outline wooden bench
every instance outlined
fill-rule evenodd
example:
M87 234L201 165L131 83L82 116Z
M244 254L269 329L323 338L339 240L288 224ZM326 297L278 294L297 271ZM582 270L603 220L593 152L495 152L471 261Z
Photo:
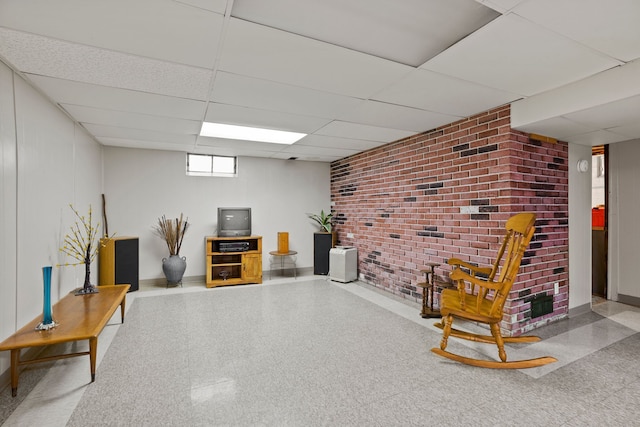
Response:
M99 293L77 296L72 293L68 294L53 306L53 318L60 324L51 330L39 331L35 329L42 319L41 315L23 327L0 344L0 351L11 351L11 380L12 396L17 396L19 366L78 356L89 355L90 359L91 382L95 381L96 358L98 337L119 305L121 309L121 321L124 322L126 294L131 285L99 286ZM26 360L20 360L21 349L85 340L89 340L89 351L56 355Z

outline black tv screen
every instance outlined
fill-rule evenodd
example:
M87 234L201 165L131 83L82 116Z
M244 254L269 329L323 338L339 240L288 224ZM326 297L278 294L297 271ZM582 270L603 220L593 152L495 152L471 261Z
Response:
M218 210L218 237L251 236L251 208L232 208L220 207Z

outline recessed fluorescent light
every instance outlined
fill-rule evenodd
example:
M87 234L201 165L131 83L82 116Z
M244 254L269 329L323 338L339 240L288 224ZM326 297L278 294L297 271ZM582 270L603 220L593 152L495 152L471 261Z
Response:
M222 138L240 140L244 140L283 144L293 144L308 134L284 131L224 124L207 122L203 122L200 134L201 136Z

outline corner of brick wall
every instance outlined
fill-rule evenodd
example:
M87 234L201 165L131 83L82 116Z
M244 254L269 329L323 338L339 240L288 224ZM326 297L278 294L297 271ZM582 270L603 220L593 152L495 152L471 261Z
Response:
M358 247L360 277L367 283L418 301L423 297L416 284L423 279L419 271L427 261L441 263L437 273L445 278L448 273L447 259L454 257L482 265L491 265L504 233L504 222L516 212L531 211L537 214L536 232L523 260L519 275L506 305L502 326L504 334L515 336L566 316L568 312L568 148L566 143L551 144L530 140L527 134L510 129L510 106L504 106L409 138L333 162L331 166L331 192L339 243ZM554 296L553 312L543 317L531 319L530 298L543 294ZM560 287L560 294L553 294L556 281ZM353 233L353 239L347 239L347 233Z

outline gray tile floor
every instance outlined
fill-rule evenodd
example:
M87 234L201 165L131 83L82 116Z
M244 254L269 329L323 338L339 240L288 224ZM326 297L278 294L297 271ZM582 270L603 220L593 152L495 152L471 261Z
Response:
M122 326L117 313L100 337L96 383L89 383L88 358L77 358L30 366L20 377L19 396L12 400L9 389L0 390L0 420L5 426L170 425L361 426L458 425L531 426L640 425L637 414L640 406L640 309L612 302L595 304L591 313L558 322L536 331L544 340L532 345L508 346L510 360L548 354L557 357L560 362L543 367L518 371L487 370L457 364L433 355L428 349L439 344L440 331L433 327L434 320L420 318L418 305L358 283L341 284L316 276L271 280L262 284L210 289L199 286L147 289L129 294L126 323ZM495 347L452 339L448 348L459 353L495 358Z

